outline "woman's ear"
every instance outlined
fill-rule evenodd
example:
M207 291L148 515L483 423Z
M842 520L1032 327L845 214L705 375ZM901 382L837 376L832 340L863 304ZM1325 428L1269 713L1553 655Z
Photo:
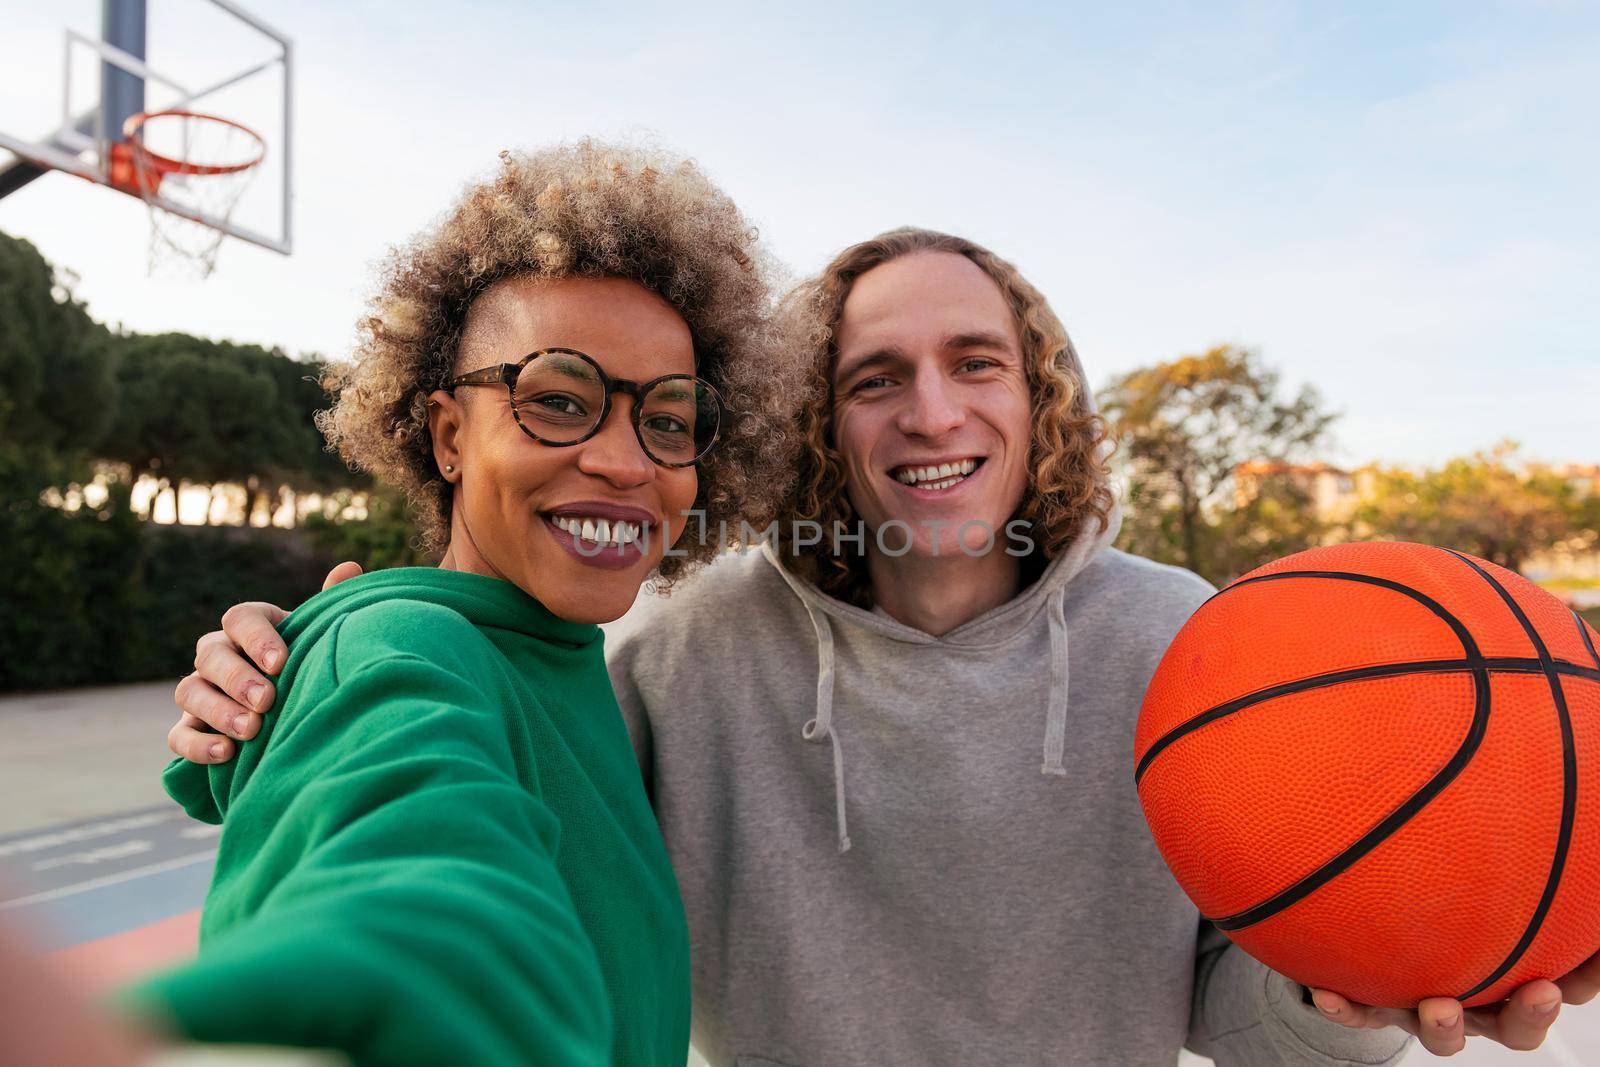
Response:
M446 390L435 390L428 398L429 407L428 412L429 427L435 461L444 479L451 484L459 484L462 471L461 442L465 413L458 399Z

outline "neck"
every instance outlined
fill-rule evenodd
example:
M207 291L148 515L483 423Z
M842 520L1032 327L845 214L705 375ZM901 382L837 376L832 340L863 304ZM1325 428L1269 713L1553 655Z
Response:
M911 554L894 557L869 550L867 563L874 603L899 622L938 637L1014 598L1022 587L1021 559L998 550L977 557L960 552L938 556Z
M500 579L506 578L487 561L479 551L462 517L459 501L452 511L450 540L438 565L440 569L459 571Z

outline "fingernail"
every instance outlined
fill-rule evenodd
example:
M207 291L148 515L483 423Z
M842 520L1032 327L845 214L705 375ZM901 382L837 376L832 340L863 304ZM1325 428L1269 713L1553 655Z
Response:
M1560 1003L1560 998L1549 998L1534 1001L1531 1006L1534 1011L1540 1014L1548 1014L1555 1011L1558 1007Z
M1336 1003L1330 998L1319 991L1315 991L1312 995L1313 1000L1317 1007L1325 1014L1336 1017L1339 1013L1339 1009Z
M225 749L224 743L218 742L212 744L208 750L211 757L215 759L222 759Z
M279 659L279 654L275 649L265 652L262 658L264 667L270 671L277 669Z
M243 736L249 724L249 716L246 714L240 714L235 716L232 722L233 730L236 735Z
M265 686L259 682L251 682L246 685L245 690L246 703L253 708L261 708L264 702Z
M1435 1025L1441 1029L1449 1029L1454 1027L1460 1020L1461 1016L1457 1013L1448 1013L1438 1016L1435 1020Z

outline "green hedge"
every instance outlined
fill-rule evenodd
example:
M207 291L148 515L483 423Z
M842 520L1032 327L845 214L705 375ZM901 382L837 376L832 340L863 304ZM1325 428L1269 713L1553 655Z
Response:
M291 607L316 592L333 560L292 530L158 526L142 522L128 509L125 488L103 507L69 513L30 502L0 505L0 550L14 563L0 571L0 692L180 677L192 669L194 642L202 633L217 628L222 611L239 600L264 600Z

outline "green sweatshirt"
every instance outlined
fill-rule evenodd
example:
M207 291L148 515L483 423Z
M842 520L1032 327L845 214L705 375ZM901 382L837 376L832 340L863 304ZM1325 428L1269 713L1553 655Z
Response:
M194 818L226 824L202 921L199 959L131 990L131 1001L193 1040L334 1048L372 1064L684 1064L689 1028L689 945L681 901L606 672L599 628L561 620L508 582L458 572L408 567L365 575L312 598L280 627L290 647L275 709L233 762L208 767L176 761L166 770L165 786Z

